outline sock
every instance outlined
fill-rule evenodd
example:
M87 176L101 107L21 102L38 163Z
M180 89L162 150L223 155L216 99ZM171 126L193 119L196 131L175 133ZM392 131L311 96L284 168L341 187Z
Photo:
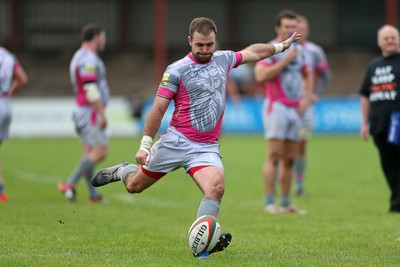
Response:
M295 161L295 170L296 182L296 186L297 190L299 190L303 188L304 175L306 162L305 159L301 158L297 158Z
M274 204L275 203L275 199L273 194L266 194L265 196L265 200L266 206L270 204Z
M99 194L96 188L92 186L91 181L92 178L94 174L95 164L94 162L89 159L88 158L85 164L86 168L82 170L82 174L85 178L87 185L89 193L89 195L91 198L95 198L99 196Z
M290 196L288 195L282 195L281 198L281 206L284 207L289 207L290 205Z
M4 191L4 184L1 180L0 185L0 193L1 195Z
M274 183L274 193L277 192L277 188L279 184L279 176L280 168L281 168L279 163L276 163L275 166L275 175L274 180L275 178Z
M138 166L134 164L129 164L128 166L122 167L117 170L117 177L119 177L124 184L126 184L126 180L129 174L135 172L138 168Z
M94 168L94 164L90 159L85 156L80 160L80 161L73 172L72 173L68 181L66 182L69 184L75 185L78 181L83 174L84 176L88 169Z
M203 197L199 206L197 217L198 218L204 215L212 215L217 218L220 208L220 203L219 201L208 198Z

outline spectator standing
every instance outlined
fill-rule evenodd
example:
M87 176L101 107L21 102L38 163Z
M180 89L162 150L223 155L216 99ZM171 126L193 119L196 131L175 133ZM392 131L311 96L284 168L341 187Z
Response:
M378 29L377 36L377 43L381 51L381 55L371 61L367 66L366 73L359 92L361 96L361 113L362 121L360 134L363 140L367 140L371 133L374 143L379 153L380 163L385 177L390 190L389 212L396 213L400 213L400 137L399 133L400 129L400 43L399 30L395 27L391 25L385 25Z

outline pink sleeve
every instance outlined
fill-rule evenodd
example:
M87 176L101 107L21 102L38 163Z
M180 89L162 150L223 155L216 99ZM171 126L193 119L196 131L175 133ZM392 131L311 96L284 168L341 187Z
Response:
M242 54L239 52L235 52L236 60L236 64L232 67L234 68L238 67L241 63L243 58Z
M325 62L325 63L317 67L316 70L318 72L322 72L328 69L329 67L328 63Z
M16 60L14 64L13 68L14 72L16 70L21 66L18 60Z
M173 98L175 94L176 93L172 91L162 87L159 87L157 90L157 95L168 99L173 99Z

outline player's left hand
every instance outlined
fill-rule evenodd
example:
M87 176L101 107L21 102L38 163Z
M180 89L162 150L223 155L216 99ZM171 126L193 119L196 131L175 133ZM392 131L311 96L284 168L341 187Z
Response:
M284 51L290 47L292 43L298 41L301 37L302 35L299 33L296 32L292 34L289 38L282 42L284 49L283 47L283 51Z

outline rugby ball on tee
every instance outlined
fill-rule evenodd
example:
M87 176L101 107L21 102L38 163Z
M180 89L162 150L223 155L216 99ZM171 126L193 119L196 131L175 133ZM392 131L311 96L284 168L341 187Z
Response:
M196 219L191 226L188 232L188 240L189 246L194 254L198 254L204 252L208 252L214 248L218 241L221 233L221 228L217 218L211 215L205 215Z

